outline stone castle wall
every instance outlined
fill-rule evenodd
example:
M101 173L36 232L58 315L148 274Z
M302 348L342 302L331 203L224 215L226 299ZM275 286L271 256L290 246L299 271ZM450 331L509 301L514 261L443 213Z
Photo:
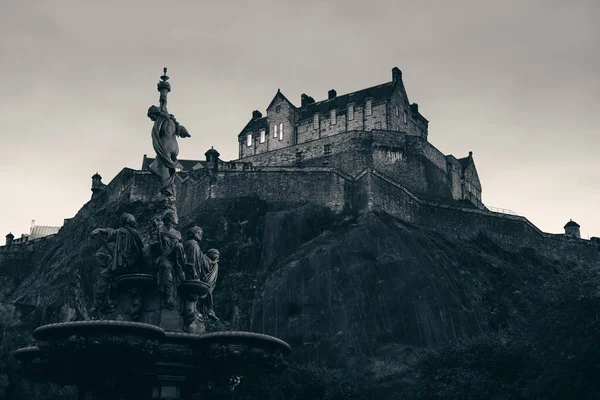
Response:
M394 180L391 176L370 167L355 175L350 175L333 167L277 167L261 166L245 170L229 170L211 171L205 169L179 174L176 181L178 208L182 216L204 201L233 199L243 196L256 196L272 204L298 204L310 202L326 206L336 213L345 212L384 211L402 220L464 239L472 239L483 233L508 250L533 248L550 257L558 259L571 258L600 262L600 247L596 242L545 233L523 217L470 208L462 208L421 198L408 187ZM150 201L159 190L159 183L155 176L146 171L123 169L107 186L102 194L84 205L78 214L112 203L127 201ZM36 243L52 242L52 236L9 248L4 246L0 248L3 257L20 257L36 248Z
M333 167L273 167L263 166L243 171L222 170L217 172L200 170L178 175L176 183L179 209L181 213L195 209L198 203L209 200L226 200L244 196L257 196L272 204L296 204L310 202L327 206L337 213L343 212L384 211L407 222L423 226L463 239L472 239L483 233L508 250L532 248L554 259L583 259L600 263L600 246L594 242L552 234L544 233L524 217L493 212L471 208L458 207L421 198L407 187L382 172L368 168L353 177ZM159 189L157 179L147 172L125 170L108 186L116 186L109 190L111 200L118 193L132 200L150 201Z

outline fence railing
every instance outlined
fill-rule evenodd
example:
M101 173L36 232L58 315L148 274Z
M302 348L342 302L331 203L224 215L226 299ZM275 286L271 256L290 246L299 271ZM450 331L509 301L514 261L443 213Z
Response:
M517 214L512 211L512 210L500 208L486 206L487 209L492 212L500 213L504 214L513 215L517 216Z

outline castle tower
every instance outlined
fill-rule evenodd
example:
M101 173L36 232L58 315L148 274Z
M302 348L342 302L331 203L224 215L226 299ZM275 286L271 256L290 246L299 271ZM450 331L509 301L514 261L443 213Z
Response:
M206 161L206 168L209 169L213 169L215 172L218 168L218 165L220 153L215 149L211 145L211 149L210 149L205 153Z
M96 172L92 177L92 185L91 190L93 194L92 195L92 199L98 196L104 189L106 185L102 183L102 177Z
M10 231L9 234L6 235L6 246L11 246L14 238L14 236Z
M573 236L577 238L580 238L580 225L575 222L571 219L564 227L565 231L565 235L568 235Z

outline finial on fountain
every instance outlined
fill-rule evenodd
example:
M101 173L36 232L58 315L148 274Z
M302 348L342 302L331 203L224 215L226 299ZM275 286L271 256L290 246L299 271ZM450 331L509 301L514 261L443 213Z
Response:
M171 88L169 81L168 83L169 77L168 75L167 77L167 67L163 67L163 75L160 77L161 81L157 84L157 88L161 95L161 97L164 96L166 97L167 93L170 92Z

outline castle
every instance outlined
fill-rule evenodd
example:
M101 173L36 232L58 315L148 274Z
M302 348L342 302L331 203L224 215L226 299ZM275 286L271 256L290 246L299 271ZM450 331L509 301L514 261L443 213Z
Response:
M351 176L355 176L367 168L373 168L389 176L422 198L485 209L481 197L482 189L471 151L466 157L458 159L452 155L445 155L428 142L428 121L420 112L416 103L410 103L403 83L401 71L396 66L392 71L392 81L383 84L338 96L335 90L329 90L327 99L317 102L310 96L302 94L300 107L295 106L279 89L266 109L266 117L258 110L253 111L251 119L238 135L239 159L231 162L251 164L252 168L269 167L331 167ZM185 172L204 165L204 161L179 160ZM144 155L142 169L146 171L154 159Z
M417 104L409 102L400 69L393 67L390 82L338 96L336 90L329 90L327 99L317 102L310 96L302 93L300 106L295 106L279 89L267 107L265 117L257 109L238 135L239 159L228 162L221 160L218 151L212 148L205 152L205 160L180 160L180 173L176 175L178 209L184 211L215 200L226 200L244 196L257 196L272 204L300 204L311 202L325 205L335 212L383 211L404 221L445 231L456 236L471 238L483 232L510 247L544 248L557 254L572 251L573 246L586 252L598 253L598 239L589 241L580 238L579 225L571 221L565 227L565 234L551 234L543 232L525 218L508 211L486 207L482 200L482 187L471 151L463 158L443 154L428 141L428 121L420 112ZM154 159L144 155L141 171L125 168L106 186L97 172L92 178L92 201L105 203L127 198L131 200L149 200L157 191L157 181L147 169Z

